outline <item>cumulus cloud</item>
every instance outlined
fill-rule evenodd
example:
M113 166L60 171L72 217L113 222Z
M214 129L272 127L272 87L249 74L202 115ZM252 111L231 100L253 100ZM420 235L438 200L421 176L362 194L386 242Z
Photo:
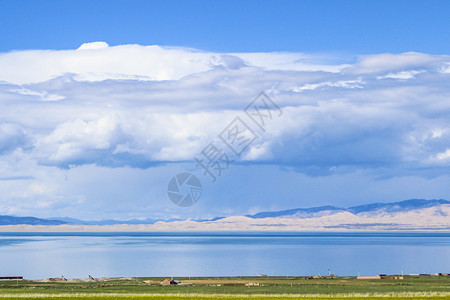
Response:
M81 45L78 49L58 51L42 50L19 51L0 54L0 81L18 84L22 84L42 82L68 74L72 74L77 81L99 81L111 79L122 79L152 81L169 80L178 80L189 75L208 71L220 66L231 69L238 69L247 65L279 70L332 70L336 71L344 67L339 65L323 65L313 63L314 56L309 56L298 53L213 53L192 49L172 47L128 45L110 47L104 42L94 42Z
M49 94L49 93L45 91L41 91L31 90L23 88L19 88L21 89L16 89L10 90L10 92L17 93L21 95L38 96L41 100L46 101L56 101L64 99L64 97L56 94Z
M20 125L8 123L0 123L0 155L3 154L8 153L18 148L24 148L29 146L30 142L30 137L26 134L24 129Z
M78 50L55 51L39 50L13 52L0 54L0 64L2 68L0 72L0 81L21 84L40 82L46 81L67 74L73 74L77 80L86 81L97 81L111 79L156 80L178 79L193 72L200 72L208 70L210 55L199 52L171 48L167 49L157 46L141 46L135 45L108 47L89 44L81 46Z
M105 42L90 42L88 43L84 43L76 50L95 50L109 47L109 45Z
M99 112L97 116L87 119L75 119L60 124L52 131L38 139L35 148L38 158L38 162L47 165L67 167L85 164L94 164L113 167L118 166L147 167L158 162L172 162L192 159L195 152L200 148L202 143L206 143L208 137L213 135L212 129L204 131L205 122L212 122L222 115L214 114L194 113L190 114L158 113L151 112L140 114L136 112L117 111L113 113Z
M301 85L303 86L295 87L291 88L290 90L294 92L300 92L304 90L313 90L318 88L327 87L334 87L355 88L361 88L364 83L360 80L349 80L347 81L325 82L316 83L310 84L312 83Z
M449 56L434 55L424 54L425 53L407 52L409 53L395 54L391 54L389 53L373 55L362 56L356 65L348 68L349 72L361 74L368 74L397 71L398 72L408 70L419 69L423 68L428 70L432 69L436 69L436 67L440 66L449 60Z

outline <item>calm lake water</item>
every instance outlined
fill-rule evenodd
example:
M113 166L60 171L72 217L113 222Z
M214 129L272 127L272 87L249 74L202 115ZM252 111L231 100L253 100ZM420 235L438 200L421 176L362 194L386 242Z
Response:
M222 233L39 233L23 232L21 233L0 233L0 276L23 276L29 279L43 279L47 277L85 278L89 275L96 277L141 276L236 276L266 274L271 275L326 275L329 268L335 275L372 275L381 273L396 274L408 274L450 272L450 233Z

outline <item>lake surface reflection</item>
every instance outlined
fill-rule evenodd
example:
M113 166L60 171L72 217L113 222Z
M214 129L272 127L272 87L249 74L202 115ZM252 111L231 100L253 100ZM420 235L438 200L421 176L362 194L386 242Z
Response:
M47 277L85 278L89 275L94 277L143 276L238 276L263 274L272 275L326 275L328 270L337 275L372 275L381 273L396 274L408 274L450 272L450 233L241 233L220 232L196 233L113 233L38 233L32 232L10 233L0 233L0 276L23 276L28 279L43 279Z

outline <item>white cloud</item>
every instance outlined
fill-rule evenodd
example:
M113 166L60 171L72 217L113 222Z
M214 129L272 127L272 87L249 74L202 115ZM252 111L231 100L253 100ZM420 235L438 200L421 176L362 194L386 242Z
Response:
M436 154L435 158L440 161L444 160L448 161L450 158L450 149L448 149L444 152L443 152Z
M104 48L108 48L110 46L105 42L91 42L87 43L83 43L77 50L95 50Z
M322 65L309 62L314 57L296 53L213 53L184 48L152 46L128 45L110 47L104 42L83 43L77 50L54 51L44 50L18 51L0 54L0 81L18 84L26 84L46 81L66 74L70 74L79 81L98 81L110 79L151 80L178 80L185 76L207 71L220 66L232 69L243 67L247 64L251 66L261 67L272 70L308 70L315 71L322 70L336 72L346 66L336 65Z
M45 101L56 101L64 99L66 97L55 94L49 94L48 92L44 91L36 91L23 88L19 88L21 89L14 89L10 90L10 92L17 93L21 95L37 96L38 97L42 100Z
M450 63L447 63L443 65L441 71L441 72L446 73L450 73Z
M221 129L220 124L212 125L220 116L226 118L226 114L210 113L190 113L186 114L143 112L118 110L110 113L99 112L88 119L77 118L57 125L55 129L47 134L39 137L35 145L35 152L40 163L47 165L53 165L66 167L84 164L95 164L109 166L120 166L124 165L140 167L156 161L175 161L192 160L195 153L208 143L208 139ZM205 125L208 121L211 125L205 131Z
M0 155L10 152L18 148L23 148L29 146L30 141L30 137L26 133L24 129L18 124L4 123L0 123Z
M442 66L442 63L449 60L449 56L432 55L413 52L407 52L409 53L395 54L389 54L391 53L361 56L357 64L348 68L348 71L357 74L372 74L376 73L402 71L418 69L423 67L427 69L434 69L438 66Z
M263 159L265 160L274 158L273 155L270 150L272 144L268 141L262 143L258 144L258 143L253 146L251 146L248 152L244 154L243 158L244 160L253 161L257 161Z
M317 56L298 53L274 52L276 53L233 53L232 55L242 58L249 66L261 67L270 70L299 71L324 71L333 73L337 73L351 65L345 64L328 64L318 63L317 61L325 60L325 58Z
M414 75L422 73L422 71L417 71L413 70L411 71L404 71L396 73L389 73L385 75L379 76L376 77L379 79L387 79L385 78L394 79L410 79L414 78Z
M364 83L360 80L350 80L346 81L326 82L315 83L309 84L305 84L301 86L291 88L290 90L294 92L300 92L306 90L312 90L323 87L331 87L352 88L361 88Z
M98 81L110 79L164 80L179 79L187 75L208 70L209 66L210 55L199 52L170 48L168 49L157 46L148 46L129 45L125 46L107 47L87 46L79 50L49 51L37 50L14 52L0 54L0 81L21 84L33 83L46 81L67 74L73 74L74 78L81 81Z
M47 154L46 161L58 164L71 163L93 163L102 159L106 151L111 152L115 145L120 143L122 139L122 134L115 121L114 118L102 117L93 121L86 121L79 119L58 125L51 133L38 141L37 146L39 154L43 155Z

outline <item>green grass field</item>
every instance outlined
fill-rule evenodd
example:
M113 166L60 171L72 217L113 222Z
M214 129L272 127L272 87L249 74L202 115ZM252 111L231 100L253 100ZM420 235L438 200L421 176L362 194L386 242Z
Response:
M11 281L0 281L0 298L15 299L40 299L45 298L72 299L76 298L107 299L201 299L242 299L251 297L253 299L290 299L294 298L335 299L354 297L358 298L367 297L374 299L399 298L418 299L450 298L450 278L442 276L405 276L404 280L387 279L359 280L353 277L341 277L329 279L309 279L305 277L240 277L176 278L183 283L189 283L193 285L177 285L163 286L157 283L164 278L138 278L131 280L113 280L94 282L79 282L75 283L65 282ZM248 286L244 284L251 284L257 286ZM149 280L153 283L144 282Z

